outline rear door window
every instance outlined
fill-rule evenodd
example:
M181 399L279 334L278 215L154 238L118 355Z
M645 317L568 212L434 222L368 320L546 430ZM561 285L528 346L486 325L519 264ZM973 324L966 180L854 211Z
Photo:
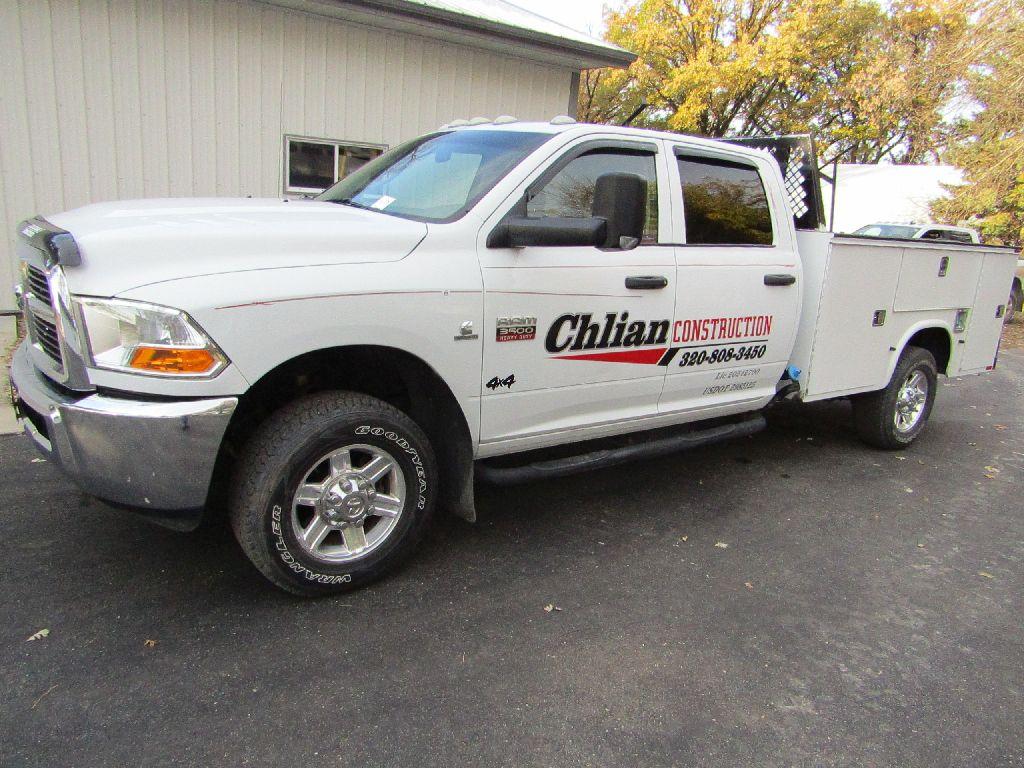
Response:
M771 245L774 241L771 213L764 185L756 167L728 160L701 156L680 154L677 158L682 188L687 244L740 245Z

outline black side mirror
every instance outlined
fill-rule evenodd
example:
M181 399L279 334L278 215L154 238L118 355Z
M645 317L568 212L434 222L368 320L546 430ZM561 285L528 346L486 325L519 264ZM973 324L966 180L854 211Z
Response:
M487 247L566 246L603 246L606 240L607 222L602 218L579 218L557 217L531 218L514 216L507 218L488 235Z
M607 220L607 228L604 241L601 245L606 248L627 249L635 247L642 239L646 216L648 183L637 174L621 173L608 173L597 178L592 206L592 215Z

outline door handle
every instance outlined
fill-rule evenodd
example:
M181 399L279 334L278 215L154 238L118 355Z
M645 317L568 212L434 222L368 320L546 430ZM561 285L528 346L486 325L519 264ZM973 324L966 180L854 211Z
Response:
M789 274L766 274L764 277L764 285L769 286L788 286L794 284L796 281L796 276Z
M646 290L662 289L668 286L668 279L663 276L649 276L630 276L625 278L625 285L626 289Z

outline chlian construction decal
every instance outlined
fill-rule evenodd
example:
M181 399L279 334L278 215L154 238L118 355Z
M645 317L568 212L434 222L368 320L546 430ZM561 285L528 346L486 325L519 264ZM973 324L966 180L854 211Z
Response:
M630 320L628 312L608 313L597 319L590 313L569 313L561 315L552 322L545 339L545 348L554 359L669 366L674 360L681 367L760 359L765 354L773 323L773 315L762 314L678 320Z

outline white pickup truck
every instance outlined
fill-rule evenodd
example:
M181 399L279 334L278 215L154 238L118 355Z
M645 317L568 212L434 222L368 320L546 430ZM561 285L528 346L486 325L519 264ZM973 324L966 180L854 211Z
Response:
M314 595L364 584L394 567L418 543L436 506L473 520L474 481L513 482L587 469L754 432L765 424L761 411L776 398L852 398L856 429L872 446L901 449L920 435L934 402L937 378L992 370L1016 256L1009 250L981 245L850 237L795 229L783 171L767 152L667 133L556 121L550 124L508 122L447 128L396 147L313 200L171 199L97 204L22 223L18 243L23 278L17 292L30 335L11 363L16 406L34 444L90 494L180 528L195 527L205 509L227 508L240 545L271 582L297 594Z

